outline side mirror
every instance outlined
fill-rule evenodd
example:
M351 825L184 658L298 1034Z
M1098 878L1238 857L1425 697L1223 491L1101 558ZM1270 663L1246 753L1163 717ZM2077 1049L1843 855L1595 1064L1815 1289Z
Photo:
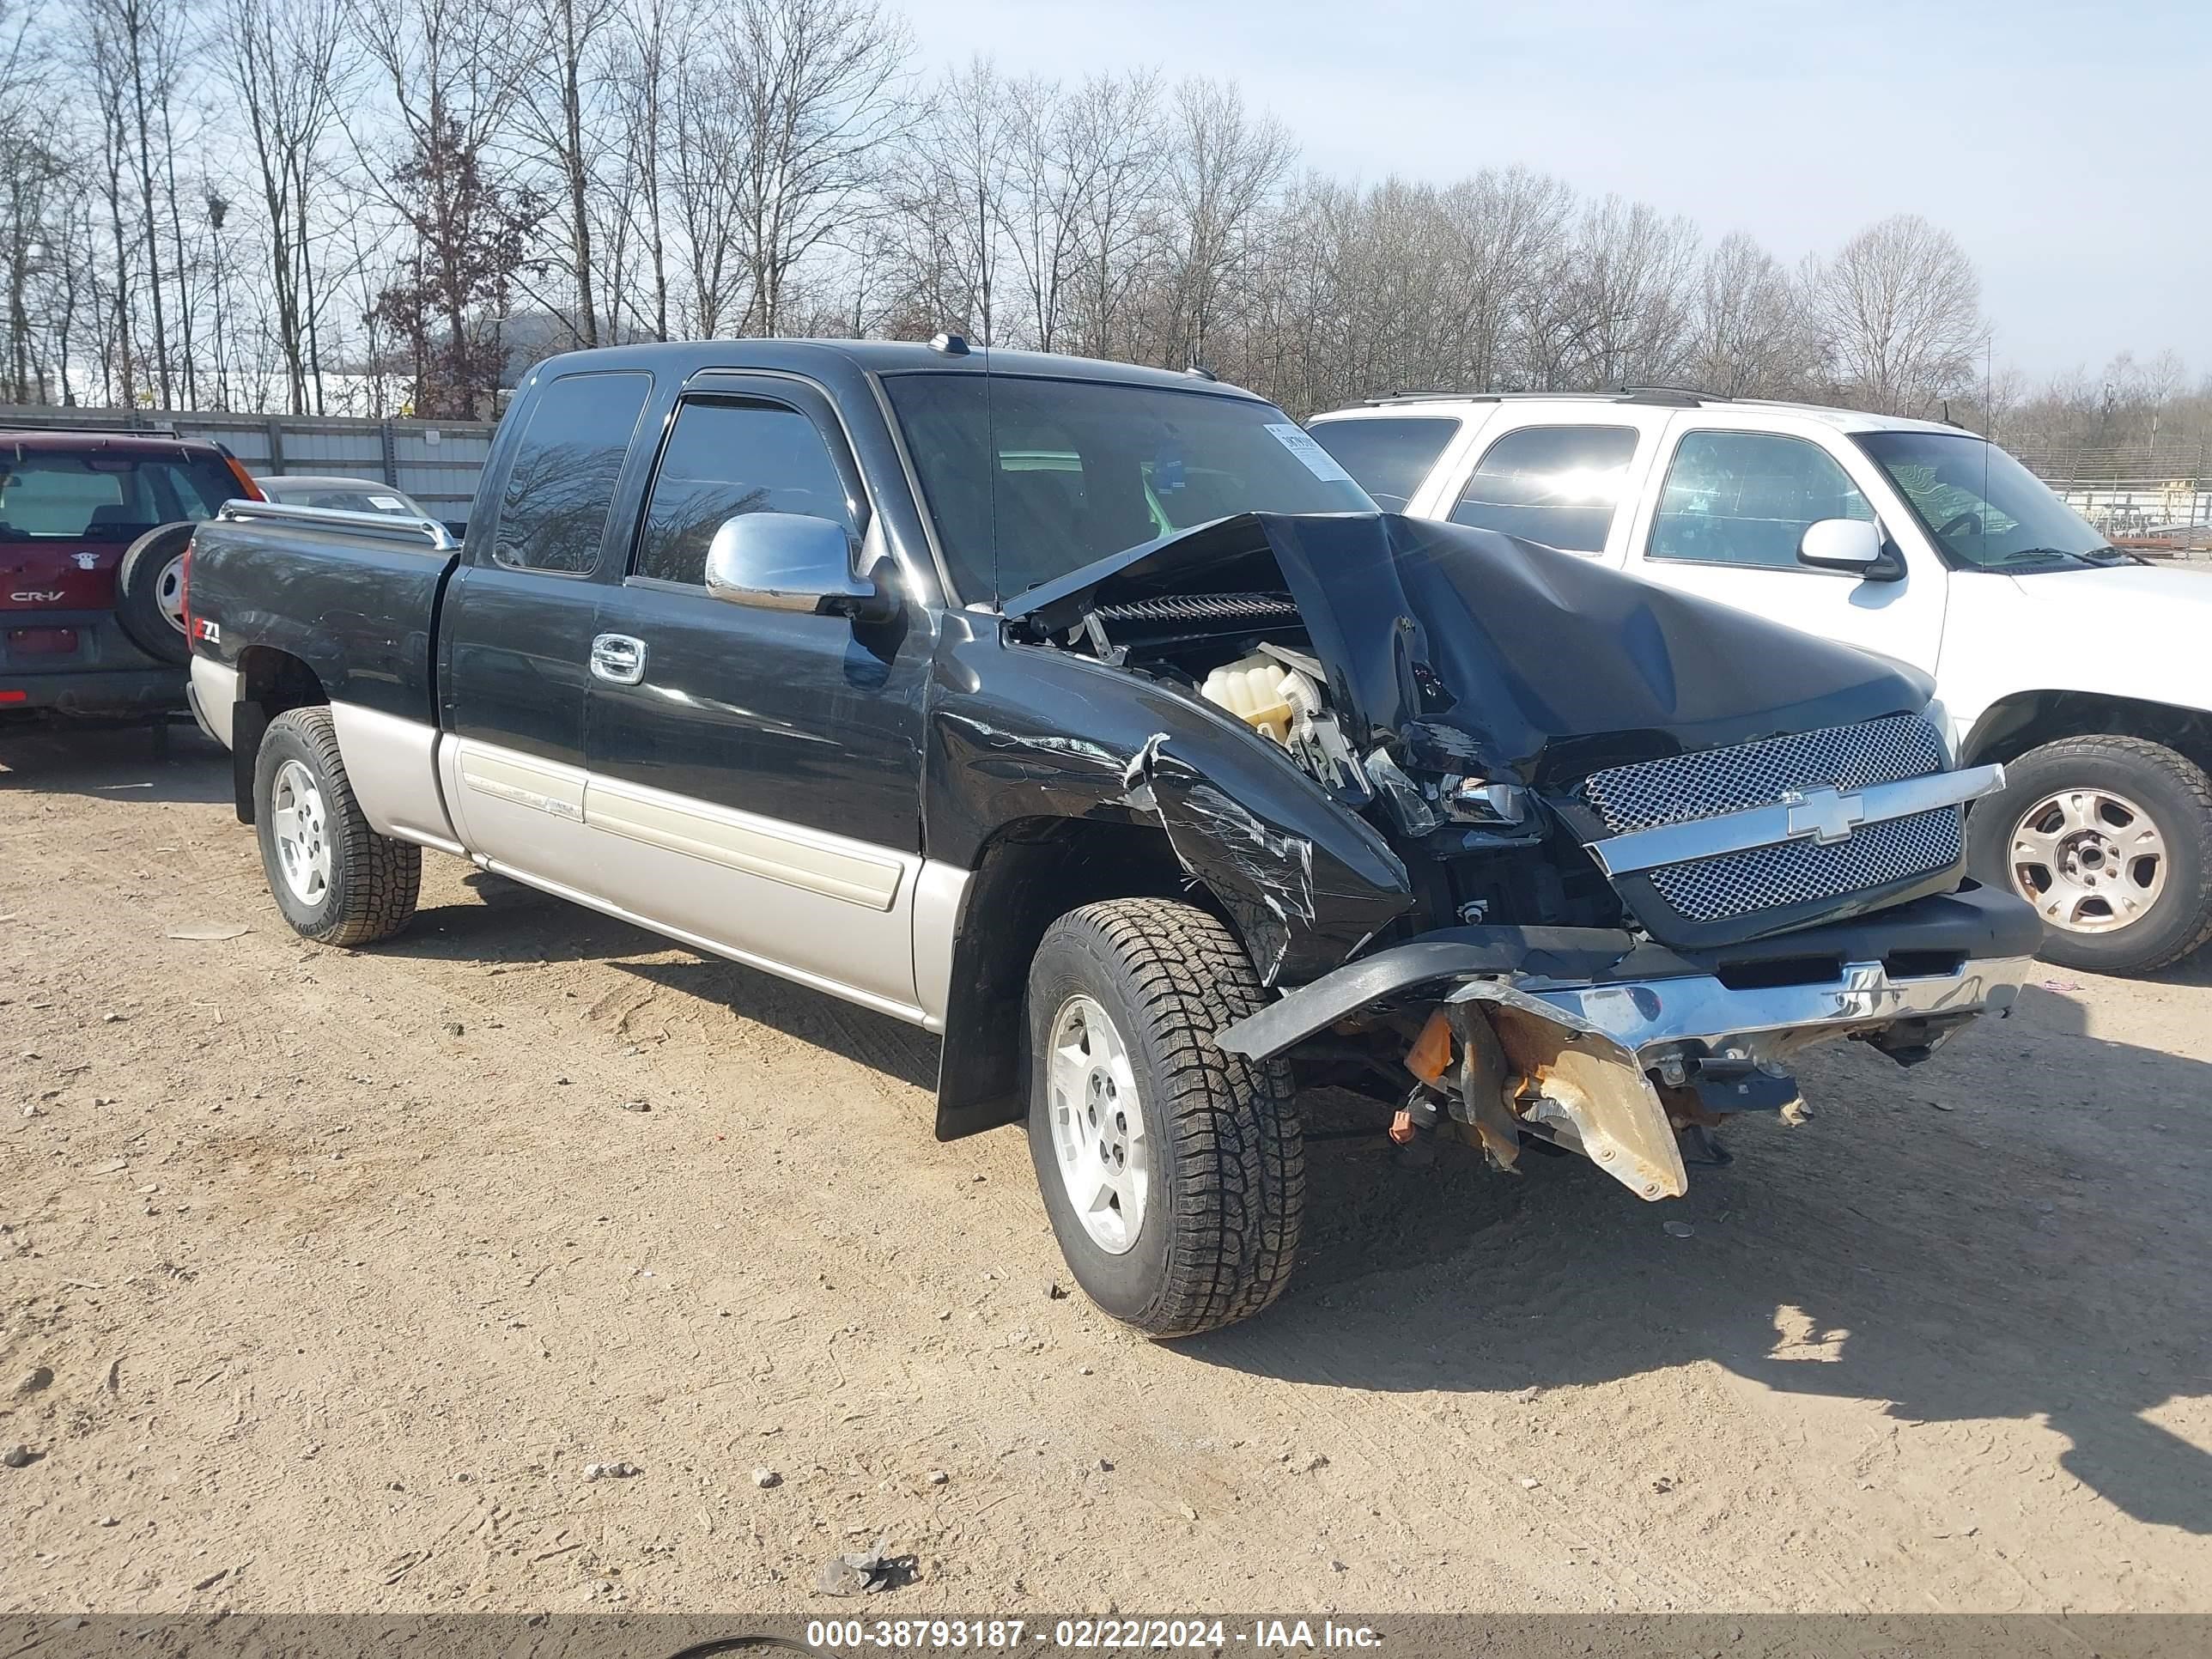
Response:
M1819 520L1807 526L1802 535L1797 551L1797 562L1808 567L1843 572L1873 580L1896 580L1905 574L1899 563L1886 553L1880 526L1871 520L1838 518Z
M708 551L704 579L708 592L717 599L760 608L805 613L844 615L860 621L884 621L896 611L897 599L879 580L859 579L853 573L853 541L848 530L831 520L809 515L762 511L738 514L724 521L716 530Z

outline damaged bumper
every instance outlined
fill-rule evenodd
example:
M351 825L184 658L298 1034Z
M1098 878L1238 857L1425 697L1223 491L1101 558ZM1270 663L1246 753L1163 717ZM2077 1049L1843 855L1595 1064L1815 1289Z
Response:
M1443 1007L1464 1037L1468 1012L1479 1007L1503 1051L1502 1076L1486 1076L1468 1063L1455 1075L1455 1109L1503 1163L1517 1130L1581 1151L1646 1200L1682 1194L1687 1184L1675 1130L1706 1120L1695 1098L1700 1082L1751 1074L1784 1078L1795 1053L1819 1042L1858 1036L1909 1065L1974 1017L2009 1012L2041 939L2033 910L2010 896L1972 890L1920 901L1862 921L1806 930L1731 951L1683 956L1598 929L1450 929L1376 953L1308 985L1217 1035L1218 1047L1259 1060L1376 1006L1428 1002Z

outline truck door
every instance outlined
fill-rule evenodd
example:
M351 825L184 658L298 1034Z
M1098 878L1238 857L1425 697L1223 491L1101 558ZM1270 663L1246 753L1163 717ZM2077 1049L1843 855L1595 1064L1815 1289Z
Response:
M622 580L604 589L597 633L619 650L618 663L595 663L589 690L587 819L608 851L599 878L603 895L663 930L907 1018L916 1018L911 908L920 871L923 698L931 649L926 611L911 606L889 624L750 606L710 596L702 578L714 529L736 514L761 511L819 516L843 526L857 548L869 538L872 507L860 474L828 398L809 385L780 376L731 374L702 377L678 400L653 468Z
M610 532L612 504L633 436L652 388L652 376L641 371L583 371L524 390L518 414L526 423L504 459L505 477L491 523L471 528L468 561L450 583L440 626L442 725L456 739L441 746L443 784L465 846L515 873L566 888L590 891L596 864L584 823L586 687L603 580L624 552L623 538Z
M1942 641L1948 574L1866 459L1831 431L1782 429L1770 415L1747 416L1711 408L1675 416L1651 487L1644 492L1626 568L1641 577L1756 612L1771 620L1934 672ZM1798 563L1797 544L1808 524L1832 518L1876 520L1901 575L1884 580Z

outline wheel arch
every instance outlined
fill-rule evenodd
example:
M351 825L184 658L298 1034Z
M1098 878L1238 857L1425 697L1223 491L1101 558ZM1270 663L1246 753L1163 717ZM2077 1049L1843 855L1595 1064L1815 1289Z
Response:
M1996 702L1982 713L1961 747L1961 764L2014 761L2034 749L2066 738L2109 734L2145 738L2172 749L2212 772L2212 713L2154 701L2073 690L2033 690L2013 693Z
M1021 1120L1027 1109L1021 1067L1024 993L1031 959L1047 929L1057 917L1088 903L1116 898L1176 897L1229 921L1209 890L1186 876L1163 829L1146 823L1093 817L1026 817L998 826L981 848L962 904L953 945L936 1110L936 1137L946 1141Z
M252 644L240 652L237 663L238 678L237 700L232 726L232 753L234 804L238 821L250 825L255 822L254 775L261 741L270 722L293 708L327 705L331 700L319 676L305 660L276 647Z

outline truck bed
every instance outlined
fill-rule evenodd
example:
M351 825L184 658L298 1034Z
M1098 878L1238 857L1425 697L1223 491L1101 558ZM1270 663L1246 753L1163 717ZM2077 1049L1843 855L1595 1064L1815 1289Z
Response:
M196 534L190 578L190 609L197 626L223 662L238 667L245 652L264 646L289 653L313 669L329 700L355 704L396 717L434 725L434 645L437 612L460 550L447 533L415 521L275 504L233 502Z

